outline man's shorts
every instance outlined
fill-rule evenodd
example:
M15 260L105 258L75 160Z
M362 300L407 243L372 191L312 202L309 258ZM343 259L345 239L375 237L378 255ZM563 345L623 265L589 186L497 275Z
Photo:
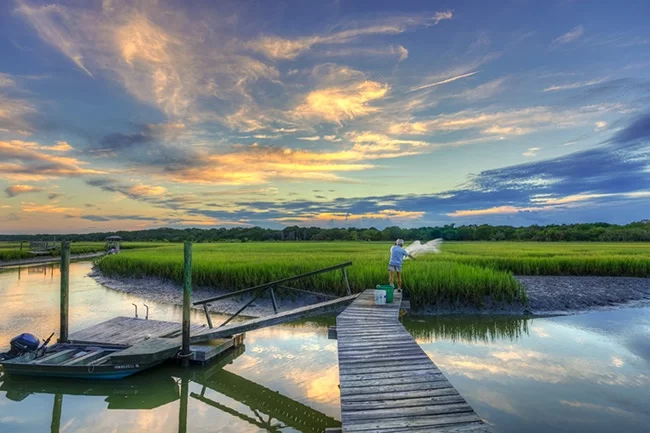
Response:
M401 266L389 265L388 268L389 271L400 272L401 272L402 268Z

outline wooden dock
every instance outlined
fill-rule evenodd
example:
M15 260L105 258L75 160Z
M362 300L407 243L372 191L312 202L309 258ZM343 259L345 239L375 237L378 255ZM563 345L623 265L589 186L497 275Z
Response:
M336 330L338 346L341 404L342 432L371 432L384 433L395 432L486 433L492 431L481 419L447 380L398 320L401 302L401 294L396 292L393 304L374 305L374 290L366 290L347 308L337 318Z
M182 329L180 323L125 317L117 317L68 335L70 343L130 346L129 348L113 355L112 358L125 361L165 359L175 357L182 344ZM353 301L359 295L351 295L266 316L239 322L216 328L194 324L190 325L190 341L194 346L190 347L190 359L198 362L205 361L206 352L213 357L228 349L241 343L244 338L240 337L245 332L295 320L331 310ZM196 345L196 343L210 342L210 347Z
M130 347L115 354L112 358L122 360L126 362L147 361L162 359L169 359L175 357L182 345L181 330L181 323L125 317L117 317L71 334L68 339L70 343L113 345L126 345ZM190 359L199 363L203 363L216 356L231 348L243 344L243 335L234 333L224 338L200 337L207 332L212 330L205 325L195 325L190 326L190 336L201 342L210 341L210 347L202 346L190 346L191 355Z

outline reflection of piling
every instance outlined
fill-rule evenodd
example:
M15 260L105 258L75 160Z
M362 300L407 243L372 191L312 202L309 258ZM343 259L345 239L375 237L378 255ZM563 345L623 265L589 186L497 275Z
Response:
M55 394L52 416L51 425L51 433L59 433L60 429L60 425L62 409L62 402L63 394Z
M182 331L182 347L181 354L183 366L189 366L190 346L190 317L192 282L192 242L186 241L184 245L184 271L183 306Z
M70 244L68 240L62 243L61 256L61 260L60 265L61 269L60 274L60 331L59 342L68 342L68 317L69 295L69 277L70 255Z
M186 376L181 379L181 392L180 401L179 416L179 420L178 433L187 433L187 416L188 408L189 386L189 380Z

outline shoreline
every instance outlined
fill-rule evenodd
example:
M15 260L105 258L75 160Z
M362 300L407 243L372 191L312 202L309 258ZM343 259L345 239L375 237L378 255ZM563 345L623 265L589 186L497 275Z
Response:
M37 264L46 264L57 263L61 260L60 256L44 256L40 257L37 257L25 259L8 261L0 262L0 270L7 268ZM83 260L98 257L105 255L105 252L97 252L95 253L79 254L75 255L71 255L70 260Z
M412 316L447 315L500 315L541 317L545 316L568 315L627 307L639 307L650 306L650 279L629 277L565 276L515 276L526 288L528 296L528 305L486 301L483 307L464 305L444 305L432 306L410 311ZM177 305L182 305L182 287L172 282L151 277L137 278L112 278L104 276L96 267L87 275L107 288L139 296L145 299ZM284 311L323 301L328 298L294 293L285 294L275 293L278 300L278 311ZM233 314L253 295L243 295L239 297L223 300L209 307L209 312L221 314ZM244 317L252 317L273 314L272 303L269 297L265 296L258 299L244 311ZM193 287L192 297L197 300L229 293L227 290L202 287Z

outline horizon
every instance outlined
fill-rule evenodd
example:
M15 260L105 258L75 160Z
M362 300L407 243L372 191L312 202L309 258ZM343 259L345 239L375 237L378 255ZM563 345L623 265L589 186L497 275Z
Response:
M0 68L0 233L8 235L79 234L171 228L261 227L281 230L288 226L331 228L440 227L448 224L526 227L533 225L604 223L623 225L648 219L650 206L650 39L650 3L639 1L622 8L611 0L594 4L557 0L543 5L510 0L477 7L470 1L406 1L382 6L368 1L288 2L278 5L234 1L185 3L179 0L73 0L65 1L15 0L0 4L0 55L7 60Z
M581 225L589 225L593 226L604 225L612 227L625 227L631 225L646 224L650 224L650 220L645 219L622 225L603 222L558 224L540 225L533 224L526 226L493 225L485 224L477 224L457 225L454 223L442 226L425 226L411 227L389 226L382 228L371 226L324 227L314 226L286 226L282 228L271 228L258 226L224 227L180 227L182 228L168 226L151 228L136 230L122 230L99 232L87 232L67 233L63 232L21 233L0 233L0 238L5 237L28 236L81 236L102 235L122 233L134 233L144 231L169 230L201 230L205 231L222 229L229 230L238 230L257 229L277 231L300 229L338 230L339 229L357 231L375 230L381 232L390 228L396 228L400 230L423 230L430 229L434 230L455 229L470 227L482 227L486 226L494 228L527 229L533 227L537 227L542 229L550 227L567 227Z

